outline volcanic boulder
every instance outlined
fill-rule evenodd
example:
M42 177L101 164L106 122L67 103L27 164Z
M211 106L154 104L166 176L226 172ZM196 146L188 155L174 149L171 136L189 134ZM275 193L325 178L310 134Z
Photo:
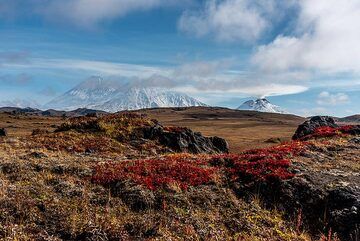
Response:
M6 132L5 128L0 128L0 137L7 136L7 130Z
M333 118L328 116L316 116L311 118L311 119L306 121L298 127L295 133L292 138L294 140L301 139L301 138L314 133L317 128L326 126L330 127L337 128L338 126Z
M225 140L219 137L204 137L201 133L193 131L187 128L177 128L167 129L159 124L144 129L144 138L146 139L157 140L163 145L167 147L176 152L187 152L196 154L203 153L226 153L229 151L228 144Z

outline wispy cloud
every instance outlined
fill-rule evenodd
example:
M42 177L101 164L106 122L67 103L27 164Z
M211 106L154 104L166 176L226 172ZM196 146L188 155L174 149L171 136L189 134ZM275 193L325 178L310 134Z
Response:
M10 64L15 63L27 63L29 62L30 54L29 52L19 51L21 52L11 52L7 51L9 52L0 52L0 67L2 63L3 64L10 63Z
M284 83L282 80L275 80L269 84L267 80L255 73L249 72L243 72L231 71L234 61L227 59L215 61L206 61L187 63L178 66L168 67L158 67L109 62L93 61L70 59L44 59L34 58L28 63L9 63L5 65L10 68L16 68L20 70L29 69L61 70L82 72L88 76L93 75L99 75L106 78L121 79L125 77L131 80L134 85L161 87L171 88L179 90L194 92L233 93L241 93L256 96L264 96L299 93L308 90L304 85ZM275 79L277 76L271 76Z
M32 76L25 73L21 73L19 74L12 75L8 74L4 75L0 75L0 83L6 85L20 85L18 86L28 85L32 80Z
M140 65L136 65L123 63L119 63L99 61L92 61L77 59L55 59L33 58L30 63L8 63L3 65L11 68L28 69L62 69L70 71L83 71L87 72L89 76L92 75L104 75L109 76L113 75L131 77L137 76L142 77L147 77L153 74L161 73L166 72L166 69L161 69L156 67L152 67Z
M55 96L57 93L56 89L50 86L46 86L46 87L39 91L38 94L49 97L55 97Z
M307 117L319 115L331 115L331 111L329 109L322 107L316 107L312 108L308 108L302 109L299 111L297 111L299 115Z
M194 35L200 37L211 35L216 39L222 41L241 41L252 42L258 40L263 34L273 28L284 16L287 10L295 5L296 1L288 0L270 0L266 1L260 0L225 0L221 1L217 0L206 0L203 9L194 11L186 11L179 20L179 29L183 31Z
M332 106L338 105L345 104L350 102L350 99L348 95L344 93L338 93L332 94L326 91L323 91L318 95L317 102L320 105L334 105Z
M123 17L133 12L150 10L152 9L177 5L186 5L193 0L48 0L44 1L34 0L2 0L0 3L0 11L2 17L13 18L20 18L24 15L36 15L53 22L63 22L71 24L71 25L86 28L93 28L105 22Z

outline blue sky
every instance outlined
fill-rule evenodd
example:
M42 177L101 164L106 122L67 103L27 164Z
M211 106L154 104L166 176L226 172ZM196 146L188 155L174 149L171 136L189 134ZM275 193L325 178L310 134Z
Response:
M156 75L168 79L168 88L185 92L209 104L234 108L240 105L246 99L263 96L292 113L300 115L330 114L340 116L360 113L360 48L358 44L360 40L360 3L356 0L346 0L341 3L334 0L274 0L88 0L1 0L0 8L0 101L17 100L34 100L41 105L91 76L97 75L107 78L135 77L145 80Z

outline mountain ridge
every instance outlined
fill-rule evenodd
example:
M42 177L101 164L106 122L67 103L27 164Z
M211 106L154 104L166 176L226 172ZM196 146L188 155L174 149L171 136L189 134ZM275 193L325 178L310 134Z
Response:
M206 106L205 104L186 94L157 87L141 87L131 84L130 80L124 79L119 81L105 80L99 77L96 77L82 82L62 95L54 99L45 105L48 108L67 110L71 110L79 108L84 108L100 110L108 112L116 112L124 110L133 110L158 107L179 107L202 106Z

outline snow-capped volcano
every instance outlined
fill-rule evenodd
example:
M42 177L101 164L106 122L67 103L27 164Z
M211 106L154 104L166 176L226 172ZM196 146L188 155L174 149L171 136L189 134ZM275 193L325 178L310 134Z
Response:
M144 87L134 86L127 80L117 81L105 80L98 77L96 78L92 78L81 83L61 96L49 102L45 107L49 108L67 110L71 110L79 108L85 108L101 110L109 112L115 112L123 110L133 110L146 108L163 107L177 107L200 106L206 106L203 103L185 94L156 87Z
M250 100L245 102L240 106L236 109L241 110L249 110L263 112L277 113L286 114L287 112L283 110L278 106L271 103L266 99L265 98L261 98L261 99L254 100Z

